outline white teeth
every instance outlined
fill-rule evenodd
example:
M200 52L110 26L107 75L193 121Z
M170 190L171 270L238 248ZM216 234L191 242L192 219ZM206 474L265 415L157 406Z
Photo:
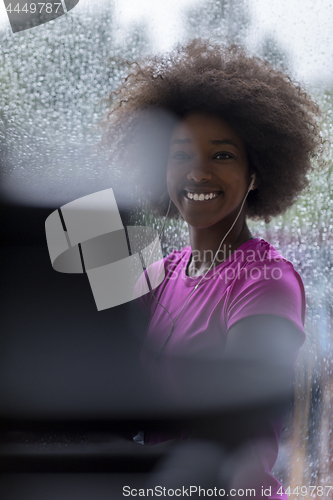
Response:
M210 199L212 199L218 196L219 193L211 193L204 195L202 192L199 196L197 193L193 194L194 193L187 192L187 197L196 201L202 201Z

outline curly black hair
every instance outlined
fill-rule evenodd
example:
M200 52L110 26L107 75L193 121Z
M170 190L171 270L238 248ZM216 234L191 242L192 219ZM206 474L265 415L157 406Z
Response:
M307 174L312 167L311 159L319 157L323 144L319 123L321 112L318 106L302 88L282 72L273 68L267 61L248 55L243 47L235 45L221 45L200 39L196 39L184 46L179 45L170 53L164 56L156 56L133 65L121 86L110 95L110 107L105 123L104 142L113 145L113 151L117 150L117 158L122 160L123 169L140 185L154 213L165 216L166 208L166 169L169 140L175 121L195 112L201 112L219 117L230 124L244 141L248 155L249 163L259 182L258 187L249 193L247 204L247 216L253 219L264 219L267 223L271 217L282 213L295 202L296 197L308 184ZM154 147L146 148L144 137L153 136ZM135 145L136 174L133 170L133 150L130 145ZM178 212L174 206L169 215L174 218ZM164 116L163 125L160 119Z

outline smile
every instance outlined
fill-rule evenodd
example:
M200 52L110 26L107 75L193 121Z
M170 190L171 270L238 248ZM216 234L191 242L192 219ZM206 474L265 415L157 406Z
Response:
M184 197L189 201L201 203L209 202L220 196L221 192L202 193L198 194L199 193L192 193L188 191L184 192Z

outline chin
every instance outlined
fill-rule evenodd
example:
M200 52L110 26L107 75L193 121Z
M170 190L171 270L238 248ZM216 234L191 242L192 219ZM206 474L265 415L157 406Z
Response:
M200 218L196 217L185 217L182 215L183 218L187 224L193 227L200 229L204 229L213 226L218 223L221 219L213 220L200 220Z

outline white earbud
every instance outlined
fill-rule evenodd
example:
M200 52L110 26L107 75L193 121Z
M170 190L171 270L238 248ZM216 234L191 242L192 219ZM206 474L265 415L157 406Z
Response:
M250 183L249 190L251 190L255 189L254 186L256 178L256 176L254 173L251 177L251 181Z

